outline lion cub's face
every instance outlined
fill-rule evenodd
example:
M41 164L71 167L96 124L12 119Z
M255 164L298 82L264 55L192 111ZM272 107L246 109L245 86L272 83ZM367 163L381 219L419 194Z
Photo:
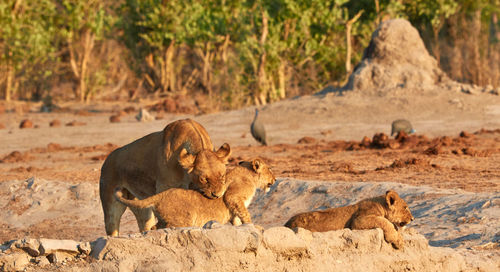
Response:
M394 224L395 228L398 229L403 227L409 223L414 220L414 218L411 213L407 204L395 191L390 190L386 192L386 202L388 206L388 213L387 218L390 222Z
M244 161L240 162L239 165L252 169L258 174L258 179L257 184L258 188L259 188L268 192L276 180L276 179L269 166L260 159L255 159L250 162L246 161Z
M196 155L189 154L185 149L182 150L179 157L179 163L189 174L191 179L191 183L190 187L199 191L208 198L213 199L221 197L225 192L227 188L227 185L225 181L226 165L231 152L229 145L227 144L222 145L219 150L215 152L210 150L203 150Z

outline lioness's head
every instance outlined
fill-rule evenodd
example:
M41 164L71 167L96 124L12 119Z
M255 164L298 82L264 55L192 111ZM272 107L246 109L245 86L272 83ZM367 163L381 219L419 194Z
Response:
M259 188L265 190L267 193L270 189L270 188L274 183L276 179L274 175L268 165L260 159L255 159L251 161L250 162L244 161L239 162L239 164L248 168L251 169L258 174L258 184L257 184Z
M388 209L387 219L392 223L393 223L396 229L403 227L407 224L414 220L414 218L411 213L407 204L395 191L390 190L386 192L385 198Z
M179 156L179 163L187 172L191 179L191 183L190 187L199 191L205 196L212 199L221 197L227 188L225 181L226 167L231 151L230 147L226 142L217 151L207 150L201 150L197 155L189 154L185 148L182 149Z

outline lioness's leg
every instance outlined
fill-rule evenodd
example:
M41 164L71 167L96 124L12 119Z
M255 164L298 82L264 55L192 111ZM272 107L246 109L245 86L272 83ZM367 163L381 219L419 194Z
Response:
M113 196L103 199L102 203L104 215L106 234L112 236L119 236L119 228L120 220L126 208L126 206L119 202L115 200Z
M136 218L140 232L151 230L156 224L156 221L153 212L152 208L140 209L129 207L134 214Z
M354 219L351 224L351 229L369 229L380 228L383 230L385 239L388 243L391 243L397 250L403 247L404 243L403 239L401 235L395 228L393 224L384 217L372 215L367 216L361 216Z

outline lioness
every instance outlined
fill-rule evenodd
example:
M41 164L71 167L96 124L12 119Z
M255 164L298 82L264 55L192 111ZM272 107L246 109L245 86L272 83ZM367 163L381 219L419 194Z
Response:
M142 199L171 188L187 188L191 186L198 190L208 198L217 198L222 196L225 190L225 182L226 164L231 152L228 143L223 144L218 151L214 152L213 146L206 130L198 123L189 119L175 121L169 124L161 131L149 134L133 142L115 150L107 157L102 167L99 188L104 215L106 234L113 236L118 236L120 219L125 210L126 206L116 200L114 196L114 190L118 187L126 188L134 198ZM150 230L156 223L151 209L139 209L131 208L137 220L140 231Z
M251 223L251 218L247 208L251 201L257 188L268 189L275 181L275 177L267 165L258 158L250 162L242 162L234 168L228 171L226 177L228 186L223 198L211 199L204 197L197 191L176 188L170 189L145 199L141 200L131 200L123 198L123 190L119 187L115 192L115 197L121 202L131 208L138 209L153 208L154 213L160 220L158 226L159 228L168 227L185 227L192 226L201 227L209 221L214 220L224 224L230 221L234 225L238 225L242 223Z
M360 229L366 229L381 228L384 233L385 240L390 243L397 249L402 248L404 244L401 234L397 230L414 220L406 202L402 199L399 196L395 191L389 190L385 195L363 200L353 205L343 207L326 209L326 210L301 213L296 215L289 219L285 226L291 228L299 227L307 229L314 232L321 232L346 228L362 230Z

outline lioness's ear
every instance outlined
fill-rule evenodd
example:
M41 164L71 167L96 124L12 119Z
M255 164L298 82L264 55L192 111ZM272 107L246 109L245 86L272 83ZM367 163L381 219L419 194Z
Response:
M230 144L224 143L216 152L217 157L218 157L224 161L224 163L227 163L230 155L231 153L231 149L229 145Z
M178 158L179 164L188 172L186 173L191 173L194 168L195 155L189 154L187 150L184 147L179 154L179 160Z
M252 164L254 171L258 173L259 172L260 172L262 164L262 163L263 162L258 159L254 159L252 162Z
M386 202L389 207L391 207L395 202L398 196L396 192L391 190L390 190L386 192Z

